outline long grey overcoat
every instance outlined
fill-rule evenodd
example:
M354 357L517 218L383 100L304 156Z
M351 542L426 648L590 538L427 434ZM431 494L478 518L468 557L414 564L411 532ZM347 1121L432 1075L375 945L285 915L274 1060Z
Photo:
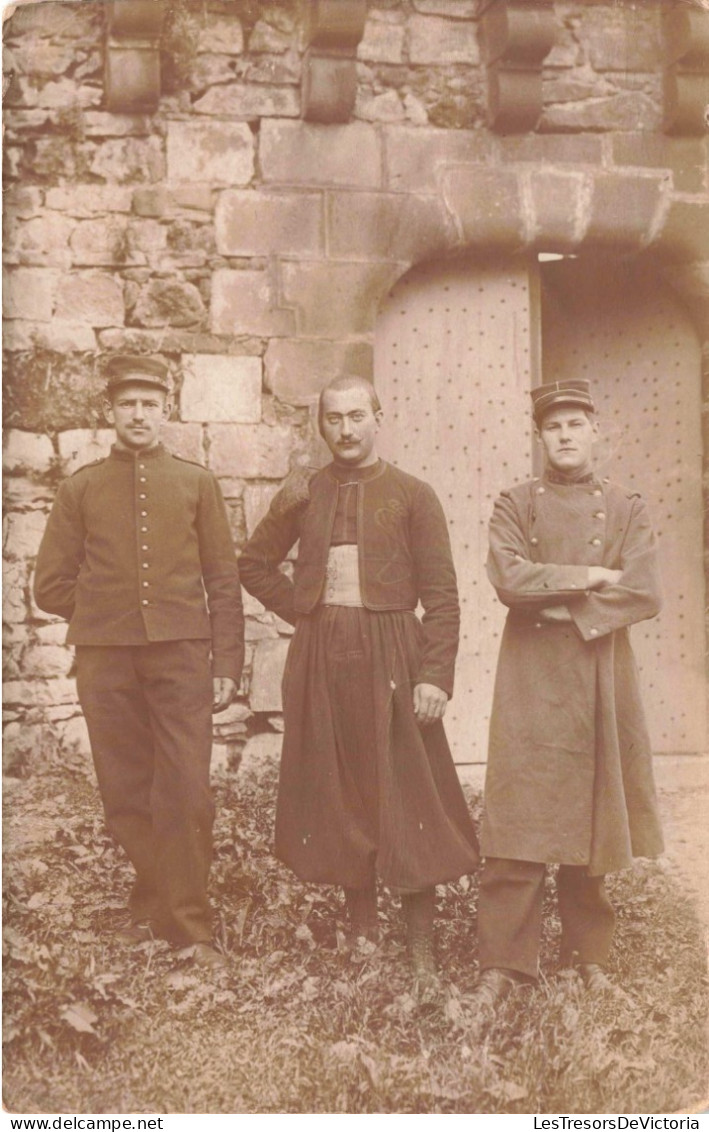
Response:
M638 493L592 476L570 484L550 470L544 477L512 488L497 499L490 527L489 578L509 611L501 644L491 719L481 850L485 856L586 866L593 876L629 866L633 856L655 856L663 850L652 771L651 751L627 627L657 614L660 607L656 544L644 502ZM620 582L593 591L586 589L589 564L623 570ZM545 622L539 612L551 605L566 605L573 621Z

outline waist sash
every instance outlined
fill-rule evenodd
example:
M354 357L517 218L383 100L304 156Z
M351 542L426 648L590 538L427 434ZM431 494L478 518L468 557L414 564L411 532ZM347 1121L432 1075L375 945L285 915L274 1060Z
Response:
M358 550L357 546L353 544L330 546L327 563L324 593L321 604L359 607L363 606L360 584Z

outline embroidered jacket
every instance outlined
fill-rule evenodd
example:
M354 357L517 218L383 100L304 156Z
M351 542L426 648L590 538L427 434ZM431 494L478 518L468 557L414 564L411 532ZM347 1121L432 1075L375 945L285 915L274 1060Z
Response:
M451 695L459 632L459 602L446 520L436 495L429 485L381 460L379 473L358 482L358 547L360 582L363 605L373 611L414 610L421 602L424 643L418 683L432 683ZM268 512L244 548L239 562L242 585L268 608L293 625L299 616L311 614L321 600L338 496L338 482L328 467L315 472L310 469L295 472L275 497ZM293 545L300 540L292 581L278 569Z

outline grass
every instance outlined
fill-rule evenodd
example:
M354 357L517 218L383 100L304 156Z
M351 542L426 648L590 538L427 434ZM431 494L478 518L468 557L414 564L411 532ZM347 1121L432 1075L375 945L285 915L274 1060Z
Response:
M226 976L204 976L162 942L125 950L113 940L112 929L122 917L131 877L121 853L105 835L95 788L76 769L54 769L34 779L10 780L6 823L4 1103L11 1111L53 1113L665 1113L696 1110L706 1093L707 966L701 931L690 905L661 865L645 862L611 879L611 893L620 916L610 970L628 996L587 995L575 974L554 969L559 930L549 883L540 985L516 991L481 1042L470 1036L466 1004L476 977L476 877L439 890L437 949L448 987L439 1007L418 1007L411 994L399 909L387 892L381 896L383 945L351 955L341 947L342 909L337 891L299 884L270 854L275 780L246 784L231 772L217 781L218 815L212 883L219 941L233 961Z

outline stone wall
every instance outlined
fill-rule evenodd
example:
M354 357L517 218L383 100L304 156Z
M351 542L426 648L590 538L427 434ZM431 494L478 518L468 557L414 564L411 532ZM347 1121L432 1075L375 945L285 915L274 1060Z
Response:
M542 103L537 130L505 136L487 127L489 88L480 32L490 4L476 0L381 0L369 4L354 64L357 85L350 121L326 126L300 119L306 42L302 4L230 0L168 3L160 39L161 95L152 114L121 114L106 110L106 3L50 1L19 6L5 25L6 74L5 349L6 752L11 767L24 774L48 754L84 758L87 750L62 626L38 611L31 600L31 569L58 479L104 452L111 439L101 417L102 360L111 351L159 352L169 361L177 390L177 408L166 437L172 450L212 467L221 482L238 544L250 532L290 466L322 458L313 422L313 398L326 379L344 369L370 376L376 309L395 281L415 262L466 251L524 254L604 248L653 258L680 290L699 321L704 317L709 243L706 148L702 137L663 135L662 19L666 3L556 2L554 44L537 67ZM220 718L216 734L223 756L253 732L278 732L279 677L289 629L248 599L248 655L239 702Z

